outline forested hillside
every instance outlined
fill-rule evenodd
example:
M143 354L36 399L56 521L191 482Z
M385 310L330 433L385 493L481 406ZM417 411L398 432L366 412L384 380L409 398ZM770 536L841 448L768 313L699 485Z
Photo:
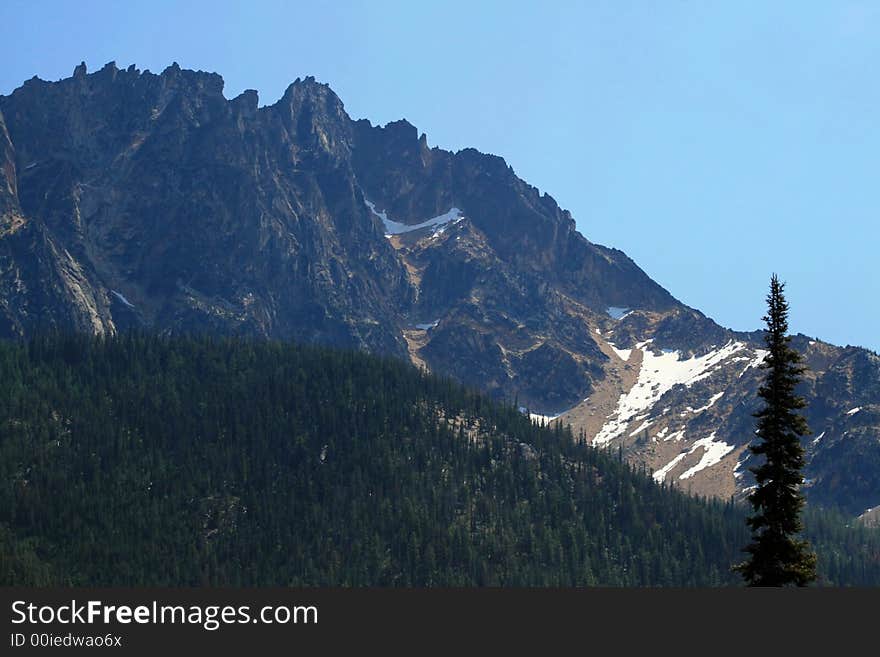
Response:
M59 335L0 345L0 585L342 585L346 586L501 585L725 585L739 582L729 570L748 538L742 509L731 504L698 500L661 486L609 453L579 443L565 429L537 427L515 410L401 362L357 353L268 341L210 338L171 338L130 334L111 339ZM880 536L876 531L847 527L840 518L811 511L807 518L809 536L819 553L821 582L827 584L880 585Z

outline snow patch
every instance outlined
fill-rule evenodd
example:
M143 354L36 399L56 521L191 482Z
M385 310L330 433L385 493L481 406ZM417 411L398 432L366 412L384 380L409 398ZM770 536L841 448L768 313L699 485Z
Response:
M135 308L135 306L127 300L127 298L122 294L114 290L111 290L111 293L121 301L126 306L131 308Z
M658 483L662 483L670 471L676 467L683 459L694 453L702 447L704 452L699 462L687 470L678 477L680 480L689 478L698 472L716 464L735 447L722 441L715 441L716 434L714 431L707 437L696 441L687 451L683 451L665 466L653 473L653 479Z
M680 480L689 478L704 469L711 467L720 462L723 457L734 449L735 445L730 445L723 441L715 440L716 432L714 431L707 437L696 441L691 447L690 453L701 447L705 450L699 462L695 465L679 476Z
M668 441L677 440L675 441L683 440L685 436L684 429L675 432L663 438L664 441Z
M521 406L519 409L520 413L528 416L530 420L540 423L548 424L548 425L560 417L571 409L566 410L554 415L545 415L537 413L533 413L526 407Z
M632 312L630 308L622 307L617 307L611 306L606 309L606 313L614 320L621 320Z
M665 480L667 474L681 461L691 452L683 452L677 456L664 467L654 472L652 476L655 482L659 484Z
M684 416L689 413L698 414L708 409L714 405L724 394L724 392L719 392L711 397L709 401L706 405L695 409L689 406L687 407L685 411L679 415Z
M459 208L455 207L450 208L447 212L416 224L410 225L404 224L390 219L385 211L378 211L375 206L371 201L364 199L366 204L373 214L382 220L385 228L385 236L388 237L431 227L435 228L435 234L441 234L445 229L446 225L452 222L458 223L463 218L463 213Z
M695 414L706 410L715 404L725 393L722 391L712 396L707 404L704 406L695 410Z
M372 213L383 221L383 223L388 222L389 220L385 211L378 211L375 206L372 202L365 198L365 202L368 207Z
M737 480L741 478L744 473L740 471L740 470L747 460L750 458L751 454L747 449L744 457L738 461L734 469L734 478Z
M609 416L604 426L593 439L593 445L606 444L623 434L630 422L638 415L650 410L661 397L676 385L689 386L711 375L715 367L746 346L742 343L730 341L723 347L712 351L702 356L681 360L678 351L663 352L658 356L646 347L652 340L647 340L635 346L643 352L643 358L637 381L629 391L621 395L615 409Z
M539 414L529 413L529 418L533 421L540 423L549 424L553 423L562 414L549 416Z
M635 436L640 433L644 430L648 428L652 423L653 425L653 420L645 420L638 428L629 434L631 437Z
M619 349L611 343L608 344L618 357L625 362L627 362L633 350L631 349Z
M819 442L824 436L826 432L824 431L816 437L812 442L812 445L815 445L819 443Z
M749 362L741 372L739 376L740 378L744 375L748 369L755 367L759 367L764 361L766 357L769 353L769 350L760 349L756 349L754 359Z
M847 411L846 415L851 416L861 411L861 407L856 407Z
M428 323L423 323L415 324L415 328L422 330L429 330L435 328L439 325L440 320L438 319L432 322Z
M432 236L433 240L445 232L449 225L456 225L465 219L457 208L452 208L447 214L454 212L459 214L449 221L445 221L436 227ZM441 216L430 219L423 223L423 225L432 222L443 219L446 215L441 215ZM458 235L455 240L460 240L462 236Z

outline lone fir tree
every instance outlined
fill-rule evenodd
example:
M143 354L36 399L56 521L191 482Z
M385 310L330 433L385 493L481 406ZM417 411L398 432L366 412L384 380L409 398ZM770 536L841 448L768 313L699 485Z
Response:
M783 294L784 284L773 274L767 299L768 311L763 319L767 326L765 338L769 352L761 366L766 372L766 378L758 393L765 405L756 413L758 442L750 447L752 454L764 457L763 464L751 469L758 485L748 498L754 510L748 521L752 534L752 542L744 549L750 556L745 562L736 566L749 586L805 586L816 579L816 558L807 541L798 538L803 527L800 516L805 502L800 487L803 481L804 451L799 438L810 433L806 421L797 411L805 407L805 400L795 394L795 389L804 371L800 354L790 346L788 331L788 304Z

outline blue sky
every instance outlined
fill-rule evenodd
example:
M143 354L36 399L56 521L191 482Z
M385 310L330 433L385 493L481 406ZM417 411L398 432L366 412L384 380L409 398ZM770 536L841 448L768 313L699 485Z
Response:
M312 75L333 86L352 116L382 123L404 117L428 135L429 144L454 150L468 146L503 156L519 175L570 209L587 239L622 249L677 298L735 329L758 329L771 271L788 282L792 329L836 343L880 348L878 243L880 122L880 2L679 2L441 2L169 2L1 1L0 24L6 26L0 46L0 93L8 93L33 75L52 80L68 76L82 59L94 71L109 61L159 72L174 60L184 67L216 71L224 77L229 99L248 87L259 90L262 105L275 102L294 78Z

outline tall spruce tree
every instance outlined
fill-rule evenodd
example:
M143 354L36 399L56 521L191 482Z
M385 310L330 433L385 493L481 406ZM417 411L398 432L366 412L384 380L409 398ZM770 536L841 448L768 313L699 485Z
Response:
M788 304L783 294L784 284L773 274L767 299L768 311L763 319L767 326L765 338L769 352L761 366L766 372L766 378L758 393L765 405L754 415L757 419L756 442L750 448L752 454L763 458L762 465L751 468L758 485L749 497L754 512L747 521L752 531L752 542L744 549L750 556L745 562L736 566L749 586L805 586L816 579L816 557L808 542L798 537L804 526L801 521L804 498L799 488L803 481L804 451L799 438L810 433L806 421L798 412L807 402L794 391L804 371L800 354L790 346L788 331Z

